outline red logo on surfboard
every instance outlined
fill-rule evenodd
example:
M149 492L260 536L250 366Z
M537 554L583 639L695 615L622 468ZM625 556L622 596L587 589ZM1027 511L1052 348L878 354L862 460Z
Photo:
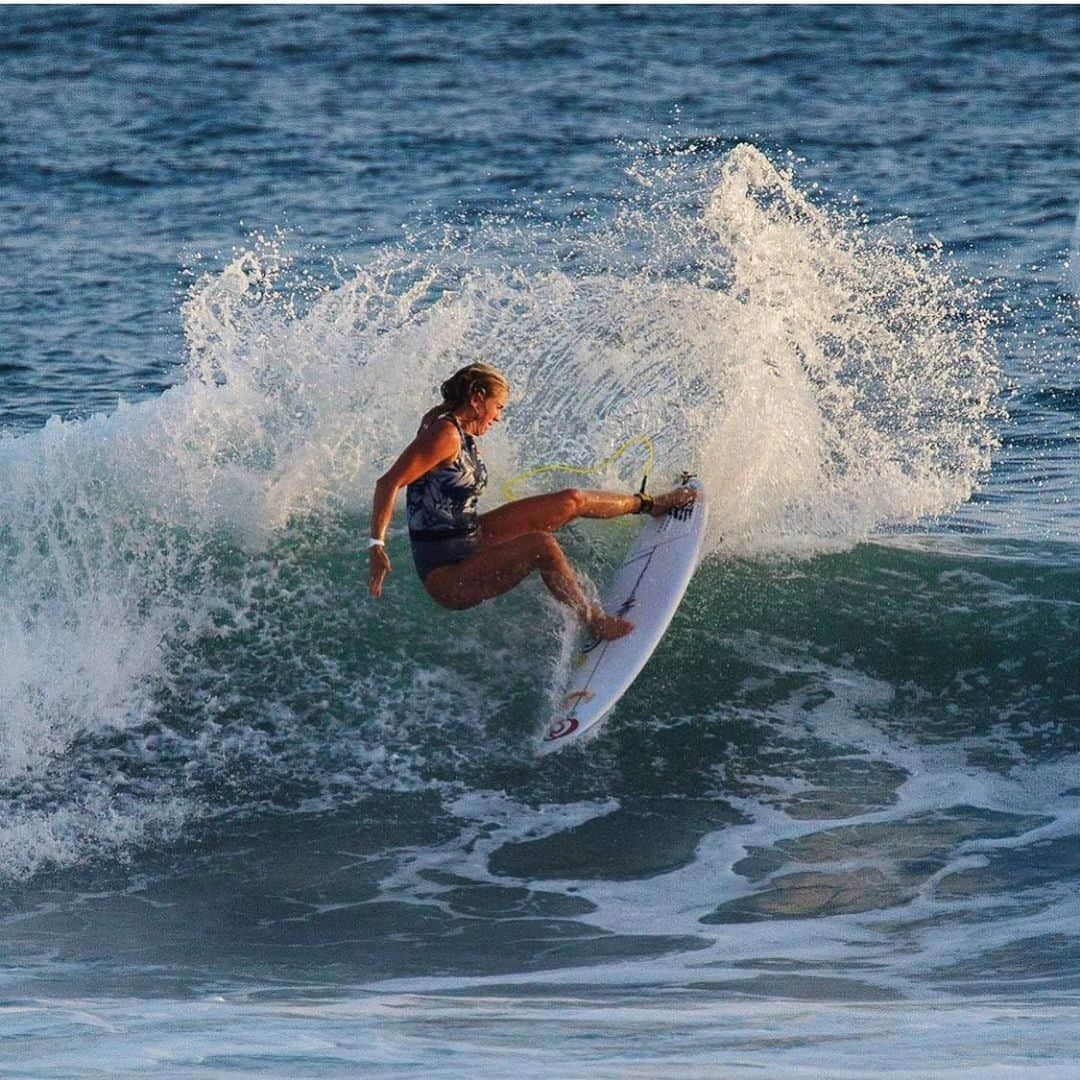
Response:
M553 724L545 736L545 741L554 741L567 736L571 734L578 729L579 725L578 720L571 716L560 719Z

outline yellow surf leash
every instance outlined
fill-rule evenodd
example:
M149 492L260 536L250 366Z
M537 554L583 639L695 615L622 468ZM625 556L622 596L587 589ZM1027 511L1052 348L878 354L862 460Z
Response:
M645 483L652 470L655 458L655 450L651 439L644 435L639 435L626 440L612 454L590 467L584 467L565 464L540 464L521 472L504 483L503 488L503 496L508 502L516 497L516 490L521 483L540 475L554 472L587 476L602 472L635 446L644 446L648 454L641 489L644 493Z

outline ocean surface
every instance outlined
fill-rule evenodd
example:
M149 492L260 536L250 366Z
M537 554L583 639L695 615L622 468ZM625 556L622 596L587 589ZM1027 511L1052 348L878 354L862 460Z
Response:
M1080 1053L1080 12L1076 7L127 7L0 8L0 1075L7 1077L1072 1077ZM436 608L413 575L400 510L389 540L394 569L381 602L367 596L364 547L373 482L406 443L448 372L479 357L506 370L514 391L502 425L484 440L491 499L583 481L580 475L518 476L540 463L594 469L588 484L636 488L650 440L655 490L690 468L712 493L705 557L664 643L591 744L540 760L534 754L577 639L538 581L463 615ZM577 524L563 535L574 564L600 589L633 536L633 519Z

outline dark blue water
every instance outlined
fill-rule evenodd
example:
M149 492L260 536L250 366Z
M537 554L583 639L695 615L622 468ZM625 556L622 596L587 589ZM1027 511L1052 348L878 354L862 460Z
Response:
M4 8L0 17L0 702L0 1061L5 1075L670 1075L1069 1075L1077 1050L1080 664L1080 442L1074 234L1080 197L1080 15L1066 7ZM445 373L478 356L505 369L515 390L503 429L485 440L493 492L536 463L596 464L631 437L648 436L659 476L696 468L713 496L706 558L663 645L593 744L540 762L532 755L574 638L533 585L464 616L436 610L411 576L399 517L385 601L365 596L362 550L372 482L404 444ZM576 528L565 540L575 564L601 586L633 529L618 521ZM631 451L594 482L636 485L643 462Z

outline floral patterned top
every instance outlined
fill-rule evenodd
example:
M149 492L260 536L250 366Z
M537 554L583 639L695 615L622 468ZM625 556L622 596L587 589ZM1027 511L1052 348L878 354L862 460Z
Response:
M450 413L445 417L455 424L461 438L461 449L456 459L447 466L432 470L407 486L406 507L410 535L417 538L436 539L475 532L479 527L477 501L487 482L487 470L477 450L475 438L464 431L456 418Z

